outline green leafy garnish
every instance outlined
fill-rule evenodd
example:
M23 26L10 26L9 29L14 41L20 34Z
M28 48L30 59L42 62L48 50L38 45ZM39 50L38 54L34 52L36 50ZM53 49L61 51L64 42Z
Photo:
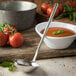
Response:
M64 33L64 31L60 30L56 31L58 32L54 32L51 34L56 35Z
M61 30L60 30L56 32L59 34L61 34L65 32Z
M54 35L55 35L59 34L56 32L51 33Z
M16 68L13 62L2 62L1 64L0 62L0 66L5 67L7 67L9 71L15 71Z

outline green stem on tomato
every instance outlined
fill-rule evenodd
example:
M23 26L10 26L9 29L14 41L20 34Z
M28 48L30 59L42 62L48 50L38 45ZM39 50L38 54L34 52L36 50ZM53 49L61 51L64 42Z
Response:
M9 28L9 32L7 32L12 34L12 35L16 33L15 30L14 30L11 28Z

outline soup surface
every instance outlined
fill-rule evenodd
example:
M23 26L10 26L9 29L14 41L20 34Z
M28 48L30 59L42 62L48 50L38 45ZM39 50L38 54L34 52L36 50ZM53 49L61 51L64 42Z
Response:
M48 28L48 30L46 34L47 36L56 37L63 37L75 35L75 32L69 29L60 27L50 27L52 28ZM43 34L44 30L44 29L40 32Z

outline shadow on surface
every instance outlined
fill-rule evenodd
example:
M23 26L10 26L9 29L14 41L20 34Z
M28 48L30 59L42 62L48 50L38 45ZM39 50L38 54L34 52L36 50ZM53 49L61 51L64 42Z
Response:
M31 76L48 76L46 72L41 68L40 67L35 70L29 73L27 73Z

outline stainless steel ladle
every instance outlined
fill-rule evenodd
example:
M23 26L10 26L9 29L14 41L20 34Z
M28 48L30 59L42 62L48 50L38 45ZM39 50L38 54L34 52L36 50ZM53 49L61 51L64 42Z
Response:
M37 48L34 56L32 61L26 61L23 59L16 59L15 62L16 67L21 68L19 69L25 71L23 72L28 72L32 71L38 67L38 64L36 63L36 59L40 48L45 36L49 26L52 21L53 18L58 6L58 3L56 3L52 12L49 19L47 26L46 25L45 30L42 38L41 39ZM25 66L25 67L24 68L24 66Z

